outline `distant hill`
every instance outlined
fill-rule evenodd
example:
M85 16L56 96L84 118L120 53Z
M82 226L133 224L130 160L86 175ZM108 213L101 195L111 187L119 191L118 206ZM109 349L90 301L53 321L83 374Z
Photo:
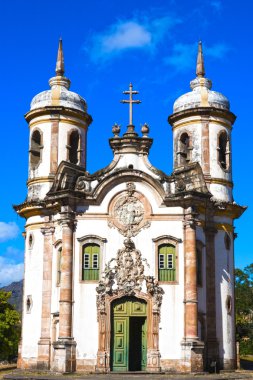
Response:
M7 286L3 287L0 288L0 290L2 290L8 292L12 292L12 294L8 302L14 306L15 306L16 310L22 313L22 305L23 287L23 280L22 280L18 282L14 282Z

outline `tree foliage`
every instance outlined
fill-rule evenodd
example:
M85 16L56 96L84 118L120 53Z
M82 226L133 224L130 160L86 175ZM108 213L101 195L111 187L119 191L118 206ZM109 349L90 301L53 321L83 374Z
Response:
M237 338L240 343L240 354L253 354L253 263L243 269L235 269L235 288L236 310L236 326Z
M0 360L10 360L17 356L18 348L18 344L21 330L20 315L8 301L11 295L11 292L0 291L0 352Z

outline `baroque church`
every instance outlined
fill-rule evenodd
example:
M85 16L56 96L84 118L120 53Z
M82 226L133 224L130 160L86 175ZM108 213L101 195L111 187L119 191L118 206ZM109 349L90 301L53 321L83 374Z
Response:
M235 346L234 293L234 220L242 215L245 208L236 204L233 198L231 134L235 116L231 111L228 99L221 93L211 90L212 83L205 75L202 46L199 42L195 80L190 81L191 91L179 97L174 104L173 112L168 119L173 131L173 172L169 175L151 165L148 158L152 143L148 125L144 124L141 129L142 136L138 135L132 122L132 108L137 92L130 83L124 102L129 103L129 124L122 135L118 124L114 125L109 143L114 155L111 164L92 174L86 171L87 131L93 118L88 114L86 101L79 95L69 90L70 80L64 76L64 63L61 39L57 56L56 75L49 80L50 89L40 93L33 98L29 112L25 116L30 132L28 193L24 203L14 206L18 214L26 219L25 231L25 262L22 337L19 348L18 367L24 369L33 368L63 372L120 372L135 371L158 372L200 372L208 370L213 362L221 369L235 369Z

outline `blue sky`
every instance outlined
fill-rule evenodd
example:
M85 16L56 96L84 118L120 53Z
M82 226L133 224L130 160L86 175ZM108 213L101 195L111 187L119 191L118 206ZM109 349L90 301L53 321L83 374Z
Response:
M172 170L172 132L166 118L172 113L173 102L176 98L189 90L189 83L195 76L197 42L202 39L205 59L206 76L213 81L213 89L221 92L229 98L232 110L237 116L232 135L234 195L236 202L250 207L235 224L238 237L235 242L235 265L242 268L253 262L251 235L253 214L252 179L252 124L251 119L253 83L252 68L253 53L252 48L253 33L252 26L253 2L245 0L240 1L218 0L130 0L126 1L38 0L2 0L0 4L1 88L1 127L0 152L1 156L0 239L0 284L4 285L22 277L24 242L22 236L24 221L15 214L11 205L23 202L26 196L28 153L28 128L23 116L28 111L33 96L48 88L48 79L54 75L56 56L59 36L63 38L66 75L72 82L71 89L84 97L88 104L88 110L93 119L88 135L88 170L92 172L108 164L113 157L107 139L112 136L111 127L116 122L121 124L123 132L128 120L128 107L118 102L123 98L122 91L127 90L130 80L140 93L141 104L134 106L134 123L138 132L142 123L147 122L150 126L150 135L155 140L149 157L153 164L169 174Z

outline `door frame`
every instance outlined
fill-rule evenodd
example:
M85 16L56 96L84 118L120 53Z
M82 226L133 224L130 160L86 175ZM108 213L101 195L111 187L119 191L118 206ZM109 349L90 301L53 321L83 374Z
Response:
M104 307L98 307L98 347L96 371L105 373L110 372L110 361L111 339L111 309L112 309L111 305L114 300L127 296L131 296L146 301L147 307L147 364L146 371L151 372L160 372L160 363L159 340L160 307L158 307L153 296L149 293L145 293L135 290L128 294L123 291L117 291L111 295L106 294L104 297Z

